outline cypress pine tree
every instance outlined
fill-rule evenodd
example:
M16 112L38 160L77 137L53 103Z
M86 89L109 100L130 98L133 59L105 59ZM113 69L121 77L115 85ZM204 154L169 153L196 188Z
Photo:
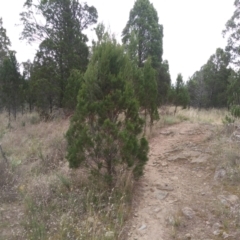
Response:
M150 57L152 58L152 65L156 70L162 61L163 47L162 49L163 30L163 26L158 23L158 15L156 10L149 0L136 0L133 7L130 12L128 21L122 33L122 40L126 47L128 51L130 51L132 57L136 56L139 67L143 67L145 61Z
M123 166L128 167L133 171L136 177L140 176L143 172L143 168L147 160L148 144L145 138L139 139L138 135L142 132L143 122L139 116L139 108L138 101L135 99L132 84L132 68L131 63L121 46L117 44L114 40L106 39L101 43L96 45L93 50L93 54L86 72L84 76L84 81L78 95L78 102L77 107L66 136L68 143L68 151L67 158L71 167L75 168L83 165L89 168L92 173L103 177L112 186L115 177Z
M187 88L184 83L183 80L183 78L181 74L178 74L176 82L174 97L175 109L174 113L176 113L178 105L179 106L183 106L181 107L186 108L189 103L190 99L189 98L189 94Z
M150 126L152 126L154 121L158 119L159 117L157 107L157 100L156 102L157 96L157 88L156 75L156 71L152 68L150 57L144 64L144 66L142 70L142 77L140 78L139 89L140 87L139 96L140 104L143 109L144 109L145 117L145 121L148 114L150 117ZM146 128L146 123L145 126Z

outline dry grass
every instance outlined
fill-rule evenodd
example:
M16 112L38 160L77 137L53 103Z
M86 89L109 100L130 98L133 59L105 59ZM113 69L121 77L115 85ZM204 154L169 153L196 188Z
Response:
M8 125L7 114L3 113L0 116L0 141L9 163L7 167L0 157L0 174L1 200L0 215L1 219L0 230L0 239L18 240L33 239L65 240L70 239L84 239L88 240L107 239L124 239L124 225L131 211L131 201L134 185L131 175L127 172L119 178L117 186L109 191L105 185L93 179L89 180L88 174L81 169L75 170L70 170L65 158L66 150L66 142L64 137L69 125L69 119L57 119L43 123L37 113L19 115L17 121L12 121ZM232 129L223 131L220 126L215 145L215 166L220 166L227 169L227 176L224 187L227 192L237 193L240 180L240 165L238 145L234 143L225 143L231 134ZM152 134L156 130L165 126L178 123L182 121L189 121L221 125L226 112L225 110L198 111L193 109L187 110L178 109L177 114L173 114L174 108L170 107L160 108L160 119L152 128ZM177 231L182 224L181 216L178 214L174 217L173 230ZM222 216L222 220L226 219L226 226L229 226L228 217L233 215L221 214L221 208L215 210ZM147 130L147 137L152 137L149 126ZM17 207L18 211L13 211L13 207ZM107 232L111 237L106 238Z
M69 170L67 162L65 158L66 152L66 142L64 137L69 125L69 120L65 119L57 119L47 122L41 121L37 113L27 114L18 117L17 121L12 121L8 124L7 114L3 113L0 116L0 136L2 148L9 162L7 167L0 157L0 184L2 209L0 207L0 218L2 215L0 227L0 239L19 240L31 239L35 240L40 239L58 240L77 239L106 239L106 234L110 235L107 239L119 239L122 237L124 224L130 212L133 185L132 176L127 172L119 178L116 187L110 191L108 187L94 179L89 180L87 173L82 170ZM16 196L10 200L9 192L13 189ZM14 206L19 210L17 211L12 210Z
M236 237L233 239L239 239L240 235L239 227L240 225L240 208L239 201L231 205L230 202L220 200L219 196L236 196L240 201L240 155L239 142L232 140L231 137L232 133L236 130L236 125L239 125L239 123L231 124L222 124L220 127L220 122L216 118L215 124L219 124L219 125L215 133L215 136L209 143L211 147L212 155L211 159L212 179L213 188L213 192L217 200L209 208L214 216L216 222L220 222L222 226L221 233L216 239L223 239L222 232L232 233ZM221 170L223 174L217 174Z
M212 109L206 110L204 109L200 110L192 108L188 109L179 109L177 112L176 116L181 117L179 118L184 118L188 119L192 122L203 123L207 123L219 125L222 125L223 121L223 120L227 114L227 109Z

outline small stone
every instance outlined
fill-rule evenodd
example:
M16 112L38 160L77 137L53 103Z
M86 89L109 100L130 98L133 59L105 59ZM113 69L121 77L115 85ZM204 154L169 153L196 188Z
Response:
M158 213L161 209L160 208L157 208L153 210L155 211L153 212Z
M222 225L219 223L214 223L213 226L213 228L218 229L222 228Z
M221 232L219 231L221 230L215 230L214 232L213 230L213 235L218 236L219 236Z
M226 239L230 236L225 232L224 231L222 235L224 240L225 239Z
M168 192L159 190L159 191L156 192L156 196L159 200L163 200L168 196Z
M235 205L238 204L239 200L238 196L234 195L230 195L226 197L226 199L231 205Z
M221 234L220 228L221 230L223 227L221 224L217 223L215 223L212 227L213 233L213 235L218 236Z
M108 231L107 233L106 231L105 237L108 238L113 238L114 236L114 232L112 231Z
M141 231L147 228L148 227L144 224L137 230Z
M173 156L168 158L168 161L175 161L188 160L188 157L182 154L175 156Z
M214 176L214 180L218 180L224 178L226 175L226 170L224 169L220 169L216 171Z
M167 219L167 221L170 223L168 224L174 225L175 221L173 216L171 214Z
M219 195L218 198L223 205L229 207L229 204L225 198L225 196L221 195Z
M164 185L160 184L156 184L156 188L160 190L171 191L172 191L174 190L175 189L167 184L162 184Z
M174 199L170 201L169 200L169 204L173 204L179 201L178 199Z
M183 214L188 218L191 219L195 216L195 212L190 208L188 207L186 207L182 209Z
M161 135L169 136L170 135L175 134L171 131L167 132L160 132Z
M174 176L170 178L171 180L176 181L180 179L176 176Z
M225 196L223 195L219 195L217 198L220 200L223 205L230 207L232 204L232 206L236 205L239 201L239 200L238 196L234 195Z
M134 217L138 217L138 216L135 212Z
M163 162L160 164L164 167L167 167L169 165L165 162Z
M208 161L209 157L207 156L199 156L199 157L192 160L191 163L204 163Z

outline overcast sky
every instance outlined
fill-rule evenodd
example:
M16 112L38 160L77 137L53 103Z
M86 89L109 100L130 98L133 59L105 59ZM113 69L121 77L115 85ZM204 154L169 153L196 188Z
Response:
M174 82L178 73L182 73L185 81L196 71L199 70L202 65L206 63L210 56L215 53L216 48L220 47L224 48L227 40L222 37L222 32L226 23L232 15L234 10L234 0L150 0L153 4L158 13L159 19L159 23L164 26L164 31L163 48L164 52L163 59L167 59L169 62L172 81ZM15 24L19 24L19 14L22 10L25 0L0 0L0 15L3 19L4 27L7 29L7 33L12 43L12 49L17 51L17 56L19 63L33 58L37 47L30 46L24 41L20 41L19 38L22 27ZM134 4L135 0L85 0L88 4L96 7L99 15L99 22L103 22L111 28L111 32L115 33L118 39L121 40L121 33L129 17L129 13Z

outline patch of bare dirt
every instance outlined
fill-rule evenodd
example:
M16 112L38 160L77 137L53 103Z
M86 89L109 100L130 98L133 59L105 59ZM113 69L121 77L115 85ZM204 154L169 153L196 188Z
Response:
M221 203L218 196L219 193L216 187L216 173L212 163L214 156L211 143L214 132L214 126L210 125L185 122L158 130L150 141L150 158L145 170L145 174L137 185L136 194L134 198L132 218L129 223L128 240L156 240L185 239L203 240L218 239L239 239L236 235L232 235L228 231L226 226L218 218L218 210L217 206ZM237 196L232 196L232 201L238 202ZM219 213L220 215L223 207L219 205Z

